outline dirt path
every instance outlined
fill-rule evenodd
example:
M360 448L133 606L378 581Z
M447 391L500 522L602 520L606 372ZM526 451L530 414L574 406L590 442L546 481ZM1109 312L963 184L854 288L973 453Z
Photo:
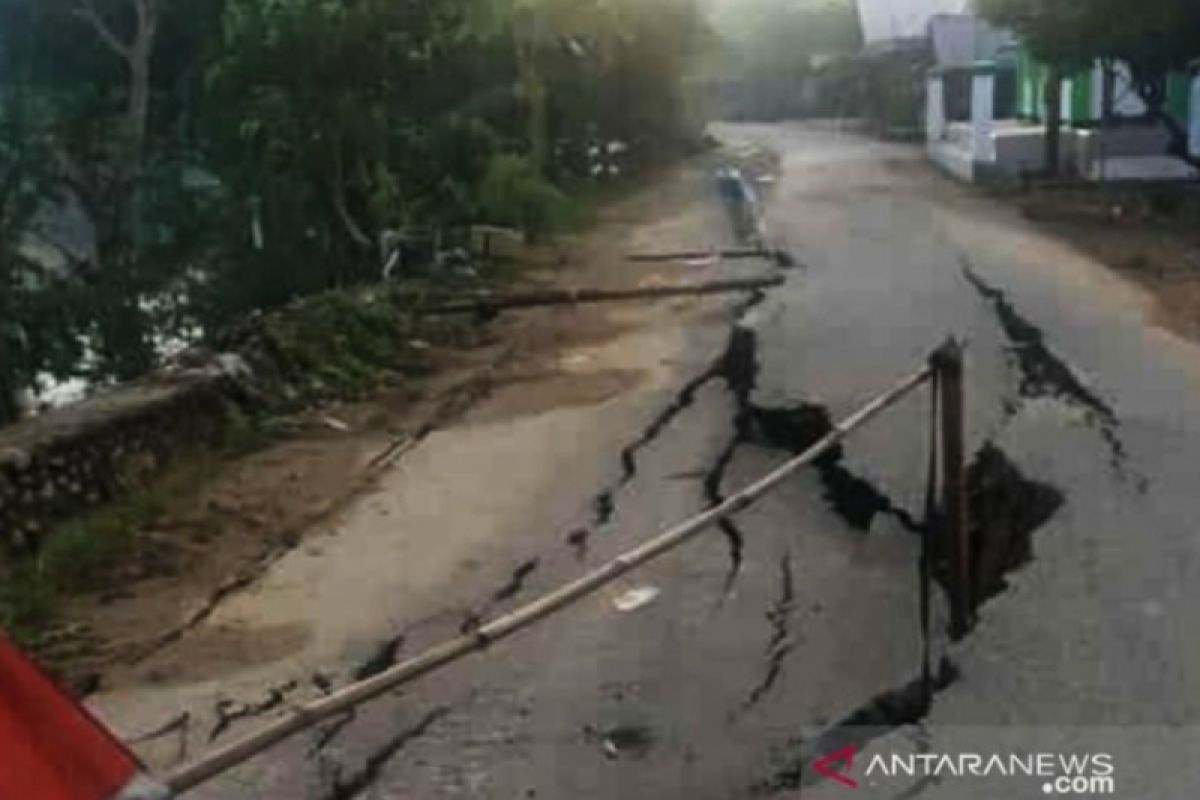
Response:
M465 615L490 612L489 585L510 584L514 596L539 564L500 566L524 530L563 536L563 565L571 566L587 532L559 529L576 514L575 495L588 496L607 479L618 445L645 414L727 335L730 308L737 296L595 306L545 308L507 316L495 323L494 345L463 355L412 410L400 412L381 403L330 410L321 415L348 423L349 433L313 421L314 433L245 460L203 494L207 508L224 504L243 525L222 536L183 580L163 578L141 584L133 597L114 597L93 616L94 628L129 643L107 665L93 706L133 738L183 711L189 715L185 744L194 750L219 733L336 683L385 667L402 643L455 630ZM635 264L623 258L628 251L724 244L725 217L711 195L707 166L697 163L674 171L647 190L606 208L591 231L563 243L562 266L528 276L541 284L628 287L765 272L764 264L675 263ZM389 470L372 473L366 465L402 431L420 429L434 419L437 426ZM178 759L174 735L138 745L156 766Z
M1105 264L1120 276L1148 290L1157 305L1156 321L1168 330L1193 340L1200 340L1200 194L1192 187L1163 185L1119 186L1047 189L1016 199L1022 214L1046 232L1069 243L1081 253Z

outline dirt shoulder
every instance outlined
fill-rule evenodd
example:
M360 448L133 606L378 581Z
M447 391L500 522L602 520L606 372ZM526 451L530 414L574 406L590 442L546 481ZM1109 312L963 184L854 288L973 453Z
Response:
M138 534L136 551L102 590L70 598L62 615L67 623L61 636L52 637L41 655L83 692L125 690L208 679L286 658L303 648L311 633L294 622L246 627L222 623L218 611L233 598L254 590L275 564L318 534L334 532L341 517L405 459L410 448L428 434L460 424L487 425L558 409L602 404L649 380L646 369L624 364L621 357L595 356L624 335L665 321L674 327L714 306L714 302L687 298L669 302L544 308L502 316L486 326L480 347L430 353L437 367L427 380L356 403L338 403L283 420L283 441L185 479L164 510ZM696 232L720 230L724 221L710 204L705 165L692 162L661 176L651 187L601 208L588 231L561 241L540 267L524 272L520 282L540 286L631 287L713 277L711 270L681 263L632 264L623 257L630 249L650 249L673 240L695 241Z
M1076 249L1110 267L1113 271L1148 291L1157 303L1157 324L1183 337L1200 341L1200 193L1195 186L1147 184L1038 189L1015 200L1023 215L1044 231L1072 244Z

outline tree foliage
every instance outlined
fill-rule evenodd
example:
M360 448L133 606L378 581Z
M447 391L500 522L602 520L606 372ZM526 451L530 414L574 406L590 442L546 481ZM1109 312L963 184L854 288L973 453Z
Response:
M267 3L260 0L228 0L218 56L208 74L215 112L214 138L222 145L224 177L268 212L264 238L276 242L297 224L308 226L311 252L331 270L331 283L350 278L343 270L374 251L373 232L391 221L403 220L409 199L396 177L390 154L421 135L420 127L435 112L417 87L438 79L438 64L445 50L453 46L448 34L461 24L449 3L429 3L422 0L365 0L346 4L315 0Z
M52 179L46 167L49 155L44 142L37 141L30 100L17 89L8 91L0 111L0 422L15 418L19 412L17 397L21 391L35 385L40 373L69 375L81 355L80 343L74 332L78 292L66 286L40 266L30 252L38 247L38 215L43 203L52 196Z
M855 6L851 0L710 0L710 14L717 31L723 39L728 63L720 72L734 75L740 83L739 92L743 111L754 116L773 117L822 111L820 98L804 98L803 82L816 74L833 58L857 52L863 43Z
M1138 93L1147 106L1149 115L1166 125L1172 136L1171 153L1196 163L1188 154L1186 130L1164 108L1167 98L1167 82L1170 72L1195 73L1200 67L1200 4L1193 0L1144 0L1135 3L1128 0L977 0L980 13L999 25L1014 30L1036 58L1063 73L1085 68L1099 61L1111 64L1119 62L1127 65Z
M376 278L379 270L378 241L382 231L409 226L447 227L487 221L542 230L562 216L563 186L592 175L598 145L620 140L632 167L658 157L686 134L687 105L681 87L700 21L690 0L0 0L0 126L0 421L13 416L12 397L40 373L83 374L101 380L134 376L151 365L164 342L324 288ZM53 267L29 255L28 238L39 221L68 207L84 218L72 236L58 237Z
M1136 73L1148 75L1192 69L1200 55L1200 5L1190 0L1145 0L1135 3L1124 0L977 0L980 12L996 23L1015 30L1037 58L1068 68L1086 67L1099 59L1113 59L1126 62Z

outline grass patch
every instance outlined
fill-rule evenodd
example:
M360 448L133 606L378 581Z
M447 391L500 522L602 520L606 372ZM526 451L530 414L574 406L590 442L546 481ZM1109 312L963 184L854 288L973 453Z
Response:
M195 496L203 485L217 473L234 450L223 444L221 448L198 451L177 462L151 481L133 490L124 497L55 526L46 534L36 555L12 563L0 582L0 626L21 646L36 651L42 638L58 621L63 596L104 588L110 580L119 580L120 565L139 556L139 535L183 499ZM244 447L251 440L239 438L233 441Z
M414 342L456 347L474 344L470 321L424 318L412 310L430 290L426 287L399 285L365 290L335 291L316 296L265 319L257 336L268 346L249 350L263 354L254 365L263 373L275 373L309 400L361 400L382 386L429 374L433 367L427 353Z
M653 185L677 162L640 172L602 180L578 180L565 184L570 203L565 218L564 230L570 233L580 233L594 225L600 216L607 208L632 197Z
M216 444L184 454L159 473L119 498L55 526L43 535L38 553L0 567L0 624L19 645L37 652L40 640L58 623L63 597L105 588L113 581L129 580L129 564L145 563L153 570L161 554L144 535L166 514L197 494L230 460L256 452L278 440L277 419L229 405ZM252 335L258 345L250 350L263 360L251 364L259 375L273 375L298 390L305 402L365 398L382 386L427 374L434 368L425 346L415 342L447 347L466 347L478 343L479 327L469 320L414 315L411 287L390 287L367 291L339 290L308 298L287 309L267 315ZM208 540L216 531L192 531L193 537Z
M225 420L220 435L219 453L227 459L237 458L264 449L279 439L279 433L271 427L268 419L261 415L248 413L238 406L230 405L226 410Z
M55 615L57 595L46 582L39 580L36 572L22 565L18 565L5 574L0 582L0 627L18 646L27 649L35 644Z

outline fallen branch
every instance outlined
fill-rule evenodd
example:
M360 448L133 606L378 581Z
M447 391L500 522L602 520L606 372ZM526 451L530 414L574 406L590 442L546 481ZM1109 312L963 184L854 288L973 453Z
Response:
M165 782L173 793L182 793L264 751L280 741L478 651L572 605L637 568L682 545L711 526L748 508L798 470L813 463L849 435L927 381L932 370L927 366L907 378L834 427L832 431L806 451L713 508L649 540L582 577L510 613L485 624L375 675L324 697L295 707L285 716L170 774Z
M786 280L781 275L758 278L704 282L700 283L644 287L633 289L552 289L505 293L479 293L432 304L421 310L428 314L486 313L508 309L632 300L756 291L780 285Z

